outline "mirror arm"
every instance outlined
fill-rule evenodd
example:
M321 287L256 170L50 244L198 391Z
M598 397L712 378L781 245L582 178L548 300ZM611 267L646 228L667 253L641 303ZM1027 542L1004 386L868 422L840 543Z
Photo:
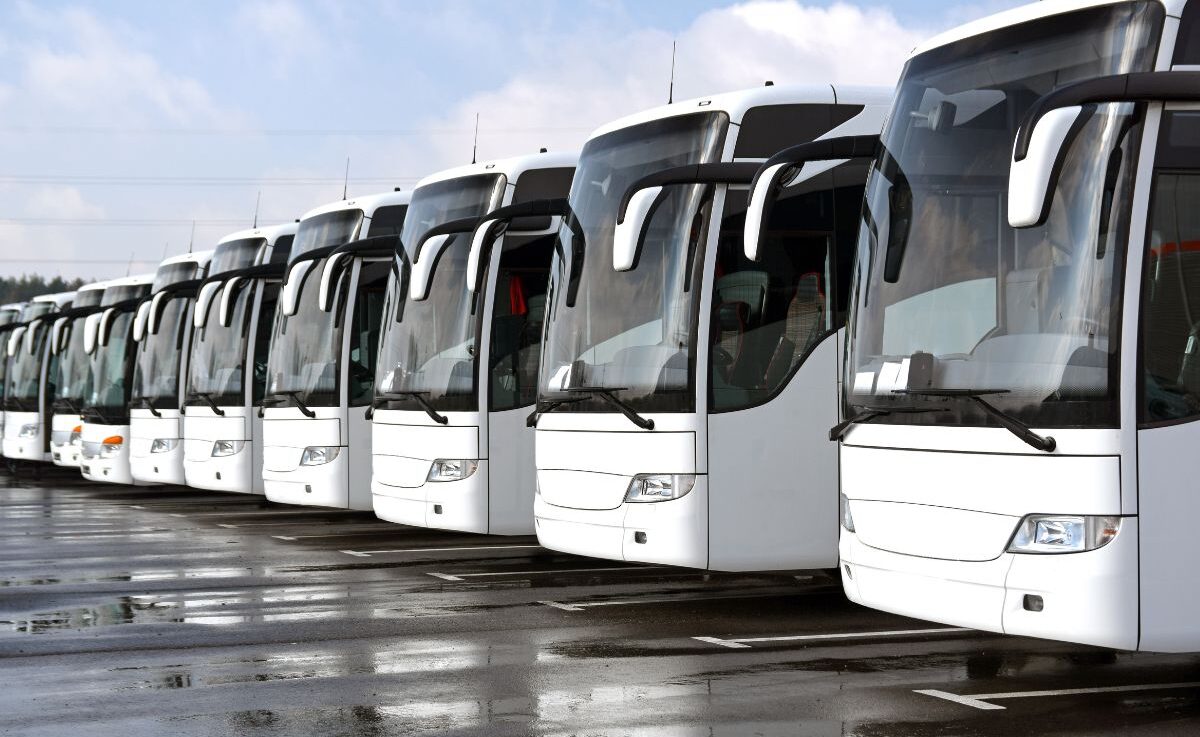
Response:
M1090 104L1129 102L1192 102L1200 100L1200 71L1161 71L1113 75L1084 80L1058 88L1044 95L1032 104L1018 129L1014 144L1013 161L1023 161L1028 154L1034 129L1041 118L1054 109Z
M449 221L433 227L428 230L420 236L411 259L414 263L419 260L424 244L432 238L441 235L459 234L473 231L482 219L476 217L469 217Z
M638 191L654 187L663 187L673 185L702 184L749 184L761 167L761 162L722 162L690 165L670 168L647 175L631 183L623 193L618 209L617 224L623 223L631 200Z

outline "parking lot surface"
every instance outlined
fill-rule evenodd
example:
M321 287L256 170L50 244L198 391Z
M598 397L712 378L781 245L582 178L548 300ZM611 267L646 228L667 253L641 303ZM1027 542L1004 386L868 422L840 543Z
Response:
M0 490L0 735L173 735L662 735L1192 735L1200 733L1200 656L1134 655L970 631L878 613L847 603L836 580L820 575L717 574L587 559L543 550L533 538L486 537L394 526L364 513L273 505L260 498L191 490L86 485L68 475L49 475L38 481L10 480Z

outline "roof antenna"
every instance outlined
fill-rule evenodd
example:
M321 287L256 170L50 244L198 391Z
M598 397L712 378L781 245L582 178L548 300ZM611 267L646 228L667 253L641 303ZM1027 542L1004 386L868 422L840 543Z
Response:
M348 156L346 160L344 179L343 200L347 200L348 186L348 180L350 164L350 157Z
M131 255L128 263L126 272L125 276L127 277L130 275L132 264L134 261L134 251L131 251Z
M188 253L192 253L194 243L194 239L196 224L196 220L192 220L192 226L191 235L189 240Z
M254 215L252 228L257 228L257 222L259 214L259 210L261 201L261 188L258 192L256 200L256 205Z
M475 118L475 125L473 147L471 164L477 164L477 147L478 143L479 121L480 116L477 111Z
M676 41L673 39L672 46L671 66L668 101L668 105L673 103L673 92L675 71Z

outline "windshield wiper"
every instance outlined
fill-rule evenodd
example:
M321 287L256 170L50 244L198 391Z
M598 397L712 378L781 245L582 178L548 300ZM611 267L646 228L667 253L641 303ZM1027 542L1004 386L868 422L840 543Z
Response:
M198 398L203 400L212 410L217 416L225 416L225 411L218 406L210 394L205 392L192 392L188 394L188 399L194 399Z
M582 398L561 399L541 401L536 403L534 411L526 417L526 426L536 428L539 419L541 415L555 410L562 406L584 400Z
M566 392L585 393L600 398L616 408L628 419L640 428L647 430L653 430L655 425L654 421L640 415L626 403L616 397L614 392L627 390L623 387L616 387L612 388L579 386L566 388Z
M300 397L301 392L297 390L279 391L268 392L266 396L285 397L289 397L296 403L297 407L306 417L314 418L318 415L305 404Z
M80 412L81 418L92 416L96 418L103 424L113 424L109 417L104 414L100 409L94 406L85 406Z
M437 412L425 397L430 392L424 391L390 391L388 392L381 392L380 396L386 398L410 398L417 402L426 413L436 422L443 425L448 425L448 418Z
M851 418L842 421L829 429L829 441L839 441L853 425L868 422L878 417L893 414L911 414L938 411L934 408L882 407L856 404L852 405L865 411Z
M155 408L152 398L146 396L142 396L137 399L142 403L143 407L149 409L154 417L162 417L162 413Z
M54 400L52 404L52 410L56 411L64 407L72 413L75 414L80 414L80 408L69 398L65 397L61 397Z
M1049 453L1056 449L1056 440L1051 436L1042 436L1011 415L995 407L983 399L984 396L1010 393L1008 389L904 389L892 391L896 394L913 396L966 398L972 401L1002 426L1031 447Z

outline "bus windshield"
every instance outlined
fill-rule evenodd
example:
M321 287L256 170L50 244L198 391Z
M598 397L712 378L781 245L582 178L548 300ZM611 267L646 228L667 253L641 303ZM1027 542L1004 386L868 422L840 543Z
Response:
M338 379L342 341L342 316L337 308L326 313L319 308L320 275L325 263L324 258L311 266L311 275L304 280L297 302L297 312L291 316L285 315L282 309L277 310L270 347L267 394L278 398L293 395L305 405L335 407L339 405ZM349 272L343 272L343 279L348 277Z
M192 298L179 296L168 300L162 309L158 332L153 334L148 330L136 348L137 354L131 396L134 400L148 399L169 402L168 406L177 406L181 354L186 330L191 328L187 318L187 307Z
M86 406L95 408L108 417L126 417L128 403L127 384L128 362L127 347L131 340L133 313L124 309L110 318L108 345L97 345L91 357L93 384Z
M217 319L220 299L211 300L202 326L194 332L187 384L187 396L206 394L217 404L241 404L244 400L244 380L251 300L257 285L250 285L240 289L232 305L230 324L227 328Z
M427 299L420 301L410 300L408 294L397 294L396 278L390 278L376 380L379 395L395 401L406 401L400 392L417 392L434 407L441 410L477 410L477 345L479 316L471 313L472 297L467 285L467 265L471 236L469 232L452 235L440 255L422 253L421 258L437 258ZM506 182L503 175L480 175L437 182L420 187L414 192L400 238L410 257L421 235L436 225L464 218L479 218L498 205ZM403 308L398 312L395 300L403 301Z
M31 325L18 341L14 355L8 358L8 370L7 383L4 396L6 411L32 411L37 409L44 342L50 329L45 320L39 320ZM30 345L34 348L32 352L26 348ZM28 331L33 331L32 337Z
M86 316L80 316L71 319L65 328L58 366L58 375L56 383L56 400L64 400L71 405L68 409L74 412L78 412L79 407L88 399L92 388L92 369L90 357L84 350L84 341Z
M626 188L645 175L668 168L719 160L729 118L723 111L679 116L649 122L605 134L585 144L569 195L573 221L563 225L559 238L566 245L580 232L583 236L583 268L569 266L572 248L563 248L554 261L540 392L544 400L563 399L573 387L603 387L639 411L691 412L695 405L695 349L703 255L713 188L701 185L666 187L665 197L650 218L636 269L620 273L613 269L613 240L619 202ZM571 404L572 411L615 411L597 398ZM567 305L567 286L573 270L579 275L575 305Z
M859 239L845 391L847 418L868 407L913 406L940 411L884 415L875 422L975 425L994 424L975 403L954 397L913 394L920 388L985 394L988 402L1027 423L1041 427L1114 426L1118 423L1118 355L1121 299L1131 197L1141 131L1142 106L1130 104L1098 105L1066 153L1048 221L1042 227L1018 230L1007 226L1007 174L1017 125L1035 99L1060 86L1096 76L1150 70L1154 62L1163 8L1156 2L1131 2L1093 8L1045 18L937 48L912 59L904 72L867 192Z

